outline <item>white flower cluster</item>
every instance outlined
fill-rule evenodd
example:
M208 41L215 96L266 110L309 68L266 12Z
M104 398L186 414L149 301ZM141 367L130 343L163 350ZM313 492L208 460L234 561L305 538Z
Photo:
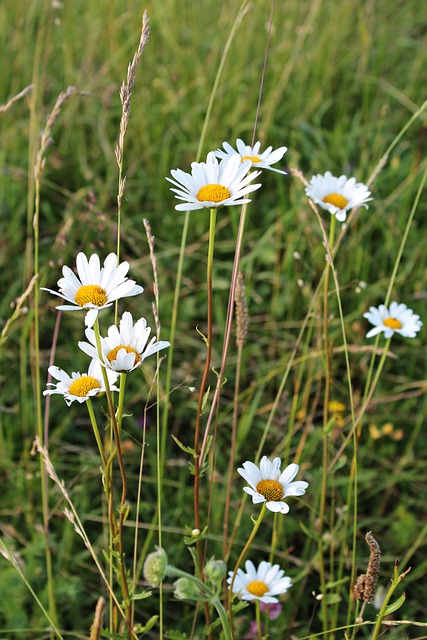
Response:
M128 373L141 366L145 359L170 345L169 341L158 341L154 336L149 340L151 330L144 317L133 323L132 315L128 312L124 312L118 328L114 325L110 326L106 337L97 336L92 327L98 328L98 313L117 300L142 293L144 288L127 278L129 263L125 261L119 264L116 253L110 253L105 260L102 269L98 255L94 254L88 259L84 253L78 253L76 260L77 275L67 266L63 266L63 276L58 282L59 292L45 289L54 295L61 297L70 304L60 305L56 309L74 311L83 309L87 310L85 318L87 342L79 342L78 346L92 358L87 373L82 374L73 372L70 376L61 369L55 366L49 367L49 373L58 383L48 383L49 389L44 390L44 395L61 394L69 406L74 400L81 403L98 394L106 391L104 380L108 380L110 391L117 391L115 384L120 373ZM103 376L101 366L107 371L107 378Z

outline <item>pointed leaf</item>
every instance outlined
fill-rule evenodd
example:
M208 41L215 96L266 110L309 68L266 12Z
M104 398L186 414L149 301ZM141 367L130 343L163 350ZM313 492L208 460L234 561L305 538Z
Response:
M402 606L406 599L406 595L404 592L395 602L387 606L387 607L384 613L384 617L396 611Z

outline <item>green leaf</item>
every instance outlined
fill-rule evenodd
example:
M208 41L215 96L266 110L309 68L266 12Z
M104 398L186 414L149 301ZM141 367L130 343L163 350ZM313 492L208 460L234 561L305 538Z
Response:
M132 594L132 595L130 599L133 600L140 600L145 599L151 596L152 595L152 591L141 591L143 592Z
M202 404L201 409L201 414L203 414L204 413L207 402L210 392L210 385L207 390L205 392L203 396Z
M193 456L194 457L196 457L196 452L193 448L185 446L177 437L172 434L172 437L181 450Z
M141 634L145 633L149 631L153 628L157 621L159 617L158 615L153 615L148 621L145 625L143 625L139 624L135 626L134 630L137 634Z
M386 616L396 611L402 606L406 599L406 595L404 592L395 602L387 606L383 615Z

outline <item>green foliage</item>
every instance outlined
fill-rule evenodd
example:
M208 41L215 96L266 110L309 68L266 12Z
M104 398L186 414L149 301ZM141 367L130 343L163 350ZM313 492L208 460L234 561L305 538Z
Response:
M286 177L264 172L263 185L249 209L241 266L245 279L250 328L242 356L235 466L253 458L325 264L319 224L306 202L303 186L289 171L298 166L308 177L329 170L367 180L391 142L425 99L425 20L417 2L296 0L276 3L257 136L267 145L287 145ZM32 83L34 91L0 116L0 330L11 316L14 300L25 290L32 272L33 166L41 132L58 94L71 84L80 92L65 104L55 125L42 182L38 286L55 287L63 264L72 266L78 250L105 254L115 249L117 174L114 152L120 116L119 87L138 41L139 9L125 0L51 3L46 0L2 0L0 7L0 103ZM130 299L128 309L151 318L153 276L142 218L148 218L155 238L162 338L168 337L183 221L164 177L176 166L188 170L195 156L218 65L240 3L164 0L147 4L152 33L136 76L125 153L126 188L122 222L122 258L130 260L132 276L146 288L142 299ZM330 468L327 504L331 514L320 537L318 517L321 486L324 378L320 306L316 306L275 410L262 452L300 462L311 493L293 504L291 515L277 524L275 557L294 581L271 637L301 636L321 631L321 613L311 592L319 592L318 538L331 562L327 602L344 625L349 601L352 537L345 521L352 482L352 442ZM385 553L380 583L386 584L395 555L404 556L416 569L404 579L409 594L403 608L405 619L423 619L426 521L425 507L427 436L423 428L426 412L425 331L412 341L396 340L363 424L358 445L357 565L363 565L366 553L362 534L372 528ZM372 186L374 201L354 219L336 258L352 371L353 395L357 404L363 394L372 346L365 341L364 311L383 301L425 162L425 112L399 142ZM21 556L28 579L47 607L39 464L30 454L35 428L32 295L9 330L0 353L0 529ZM188 563L184 524L193 522L192 480L185 463L193 454L193 432L205 352L207 215L197 211L191 217L180 298L173 366L163 494L164 545L176 566ZM242 19L228 54L201 155L239 137L251 140L259 91L270 5L254 1ZM140 563L156 539L156 401L163 397L164 365L161 369L159 396L154 388L146 410L147 386L155 374L149 363L143 375L128 376L124 430L128 479L129 526L124 531L130 549L137 515L142 523ZM80 406L65 407L60 398L50 404L49 449L59 477L64 479L97 553L108 547L97 454L89 420ZM50 499L50 545L54 560L55 594L61 628L88 637L98 596L106 592L87 550L63 514L63 500L53 488ZM232 523L242 500L242 482L227 477L237 353L233 342L217 419L218 429L206 459L201 494L203 520L210 509L210 527L199 536L210 544L208 555L221 556L225 488L231 483ZM232 207L219 214L215 244L213 368L206 388L204 422L217 381L239 212ZM426 322L425 198L423 194L405 248L391 297L408 303ZM0 556L0 629L28 629L28 639L47 624L11 566ZM346 404L342 424L334 417L326 424L331 459L339 451L349 431L350 411L342 335L335 295L330 293L330 340L334 349L332 395ZM87 361L75 344L82 336L82 316L63 314L55 362L69 371L81 371ZM41 369L44 389L56 318L51 297L41 292ZM187 639L181 629L191 629L194 607L168 601L165 638ZM141 632L157 633L158 602L154 597L137 603ZM255 505L249 505L237 524L231 558L235 561L248 536ZM253 549L262 559L269 557L273 519L263 525ZM141 449L145 457L140 513L135 514ZM254 615L248 606L237 622L243 638ZM390 424L393 432L374 439L368 427ZM107 421L102 418L102 438L108 443ZM388 638L399 639L402 631L390 629ZM370 606L364 618L375 619L376 611ZM8 632L10 640L25 634ZM186 541L194 542L189 526Z

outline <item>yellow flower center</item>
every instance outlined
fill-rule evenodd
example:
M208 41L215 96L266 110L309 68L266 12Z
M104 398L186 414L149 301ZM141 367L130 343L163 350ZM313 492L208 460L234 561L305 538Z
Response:
M69 394L79 397L83 397L87 396L90 391L96 389L100 389L101 387L99 382L95 377L85 375L73 381L69 388Z
M278 481L269 479L271 480L261 480L256 486L257 492L264 496L267 502L274 501L280 501L283 497L284 493L282 485Z
M197 195L197 199L201 202L209 201L210 202L219 203L229 198L231 195L230 191L222 185L214 183L203 186L200 190Z
M253 163L257 163L261 162L261 158L257 156L252 156L246 155L241 158L241 162L244 162L245 160L249 160Z
M119 345L113 349L108 353L107 358L111 364L117 358L117 354L119 350L123 349L128 353L133 353L134 355L134 362L132 366L135 366L141 359L139 353L133 348L127 345Z
M89 303L101 308L103 306L108 302L107 296L105 290L98 285L84 285L77 290L75 297L75 301L79 306L83 307Z
M247 585L247 588L248 592L255 596L260 597L261 597L267 593L269 589L268 589L267 585L263 582L262 581L254 580Z
M347 205L348 201L345 197L340 194L334 193L324 196L323 201L324 203L331 204L340 209L344 209Z
M398 320L396 318L390 317L384 320L384 325L394 330L403 328L402 327L402 323Z

